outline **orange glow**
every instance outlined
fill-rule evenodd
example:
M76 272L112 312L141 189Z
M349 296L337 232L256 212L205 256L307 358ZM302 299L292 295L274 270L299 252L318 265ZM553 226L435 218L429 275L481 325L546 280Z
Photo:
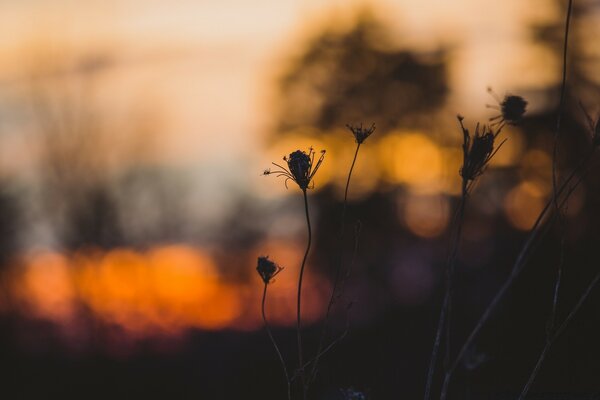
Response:
M156 334L177 334L188 328L214 330L227 328L242 329L257 329L261 327L260 304L262 293L262 282L254 273L250 282L228 282L221 278L214 262L206 253L198 249L181 245L173 245L153 248L144 252L128 249L117 249L109 251L87 250L69 254L46 251L32 253L23 257L9 277L12 296L24 314L37 318L47 319L67 327L73 323L80 307L90 310L100 321L119 326L134 337ZM289 244L278 242L264 245L277 261L285 262L286 269L269 288L268 314L271 323L281 325L293 324L295 320L295 291L297 274L293 272L300 259L301 250ZM304 292L303 317L308 323L321 317L327 287L309 272Z
M522 159L520 165L520 174L523 179L535 182L538 187L545 194L549 193L551 189L551 173L552 169L551 164L552 162L550 157L544 150L532 149L527 152Z
M424 238L432 238L442 234L448 224L449 216L449 207L448 200L443 196L421 196L409 195L404 206L403 215L404 222L413 233Z
M525 146L524 139L522 132L514 127L508 126L503 130L502 135L498 137L497 142L498 144L506 139L500 150L493 157L490 162L490 166L501 167L511 166L518 162L523 152Z
M380 159L385 161L384 168L388 177L392 182L407 184L414 191L420 193L434 193L440 190L443 166L443 156L440 148L430 139L426 135L419 133L402 133L398 134L391 134L382 139L379 143Z
M511 190L507 195L504 202L505 212L511 224L516 228L522 230L527 230L531 228L536 219L543 207L545 198L543 189L535 183L528 181L521 183Z
M36 317L55 319L69 319L73 316L75 293L71 279L68 260L63 255L47 252L42 252L25 257L25 269L20 271L14 289L18 299L24 306L29 308Z

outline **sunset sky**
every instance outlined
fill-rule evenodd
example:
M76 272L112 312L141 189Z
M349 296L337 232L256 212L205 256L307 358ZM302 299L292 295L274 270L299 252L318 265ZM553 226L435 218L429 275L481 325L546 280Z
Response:
M103 91L131 106L141 99L154 99L168 120L165 134L168 144L162 156L171 161L231 163L246 157L254 158L260 147L260 133L269 122L272 83L281 66L281 61L293 54L303 39L318 27L342 24L361 6L370 3L397 32L397 41L410 47L434 48L440 44L460 44L450 68L456 107L479 106L489 99L484 89L492 83L500 92L547 83L556 77L544 73L545 51L527 48L525 23L533 20L542 21L554 16L555 12L542 0L524 2L516 0L500 2L427 0L417 3L406 1L374 1L268 0L186 1L170 2L158 0L85 1L55 1L25 0L17 2L4 1L0 5L0 21L4 33L0 39L0 51L3 61L0 71L0 80L5 88L13 88L13 84L26 82L32 52L41 51L55 55L107 56L108 79Z

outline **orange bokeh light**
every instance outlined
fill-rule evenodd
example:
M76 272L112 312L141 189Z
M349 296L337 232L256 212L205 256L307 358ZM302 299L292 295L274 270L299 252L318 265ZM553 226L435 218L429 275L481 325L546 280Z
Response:
M71 254L48 251L33 252L22 257L7 276L11 295L21 312L31 317L47 319L67 327L72 326L79 310L87 309L100 321L120 327L132 336L145 336L157 334L178 334L189 328L206 330L231 329L257 329L261 327L260 304L262 293L262 283L256 274L250 282L228 282L221 277L213 259L202 250L184 245L157 246L145 252L124 248L105 251L86 249ZM301 254L295 246L280 242L265 245L271 254L291 266L269 287L269 300L267 307L271 324L290 325L295 321L295 291L297 275L293 272ZM303 316L308 323L321 317L327 287L313 274L309 274L306 281L303 308Z

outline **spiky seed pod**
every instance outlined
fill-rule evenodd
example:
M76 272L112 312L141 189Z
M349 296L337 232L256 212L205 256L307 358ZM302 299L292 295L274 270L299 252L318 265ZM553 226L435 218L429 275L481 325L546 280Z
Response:
M362 122L361 125L357 127L347 123L346 127L350 130L353 135L355 139L357 144L362 144L370 135L374 133L375 129L376 129L375 124L373 124L368 128L363 128Z
M270 260L268 256L259 256L256 269L265 284L269 284L271 281L283 268L279 266L274 262Z

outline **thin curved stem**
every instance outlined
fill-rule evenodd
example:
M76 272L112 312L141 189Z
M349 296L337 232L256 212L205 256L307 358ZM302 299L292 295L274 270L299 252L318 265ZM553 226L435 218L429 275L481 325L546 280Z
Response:
M440 398L441 400L445 399L449 383L453 373L462 359L477 337L483 327L487 322L518 276L524 267L538 239L542 237L549 228L551 221L546 224L542 224L547 214L553 207L554 198L551 198L545 205L540 213L531 229L528 237L517 257L509 276L492 300L465 341L454 361L446 373ZM585 169L592 158L595 149L592 149L561 185L558 189L557 194L560 198L566 189L566 194L559 204L564 204L573 192L583 180L583 176L578 179L571 187L567 187L580 171L587 173Z
M565 320L547 341L542 351L539 356L535 366L530 376L519 397L519 400L524 400L528 393L531 387L550 348L566 328L571 320L589 296L594 288L600 281L600 272L594 278L571 311L568 315Z
M337 292L343 267L342 258L343 260L343 240L345 232L345 220L346 216L348 192L352 174L357 158L361 144L362 143L357 143L356 149L354 155L348 175L345 188L344 197L341 216L340 229L337 257L336 273L324 320L321 334L314 363L310 375L312 380L314 380L316 376L318 363L321 356L332 308L335 302Z
M287 396L288 400L291 400L290 380L286 365L284 359L280 350L275 340L269 325L267 321L265 310L266 297L267 293L267 283L265 283L263 293L261 307L261 312L264 325L266 331L274 347L282 366L283 371L285 376L287 388Z
M312 239L312 232L309 212L308 205L308 201L306 189L303 189L303 194L308 234L307 247L302 262L300 270L298 282L297 303L297 334L298 352L299 370L302 386L303 399L306 399L307 395L307 389L303 358L301 327L301 297L303 278L305 268L308 255L310 250Z

